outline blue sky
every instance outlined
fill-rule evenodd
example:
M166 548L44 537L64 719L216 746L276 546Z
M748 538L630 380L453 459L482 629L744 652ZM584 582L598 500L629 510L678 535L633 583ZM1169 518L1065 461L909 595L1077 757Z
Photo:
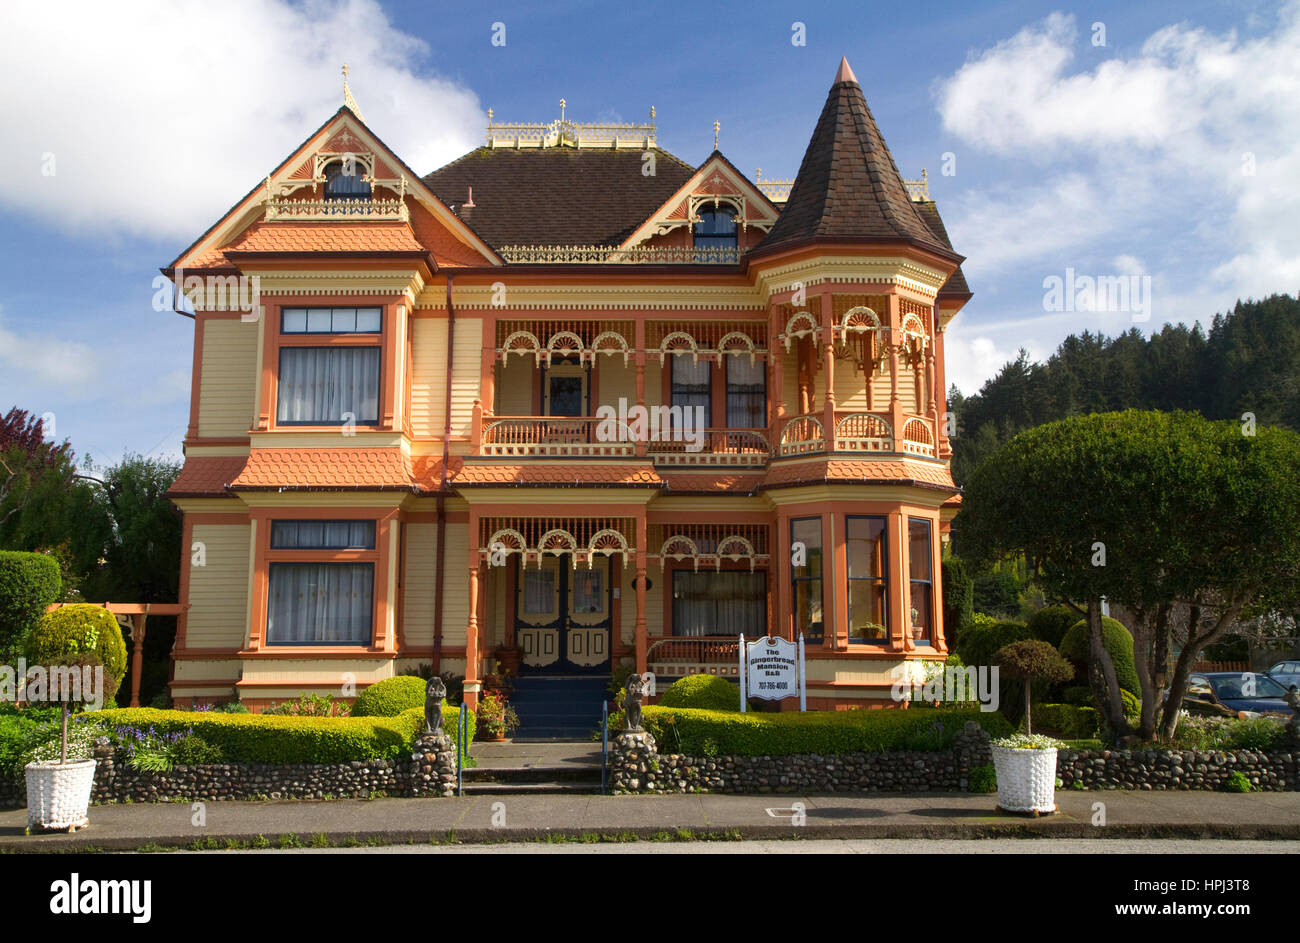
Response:
M655 105L661 146L696 164L711 150L713 120L722 122L721 149L742 171L793 176L842 54L849 58L900 169L909 178L928 168L931 185L976 296L949 331L948 376L969 394L1022 346L1041 359L1072 330L1124 331L1135 322L1132 310L1045 311L1045 279L1077 274L1150 278L1150 330L1167 321L1207 321L1238 298L1295 290L1300 281L1300 55L1300 3L907 4L548 2L473 6L364 0L301 3L28 4L10 10L0 49L9 79L0 117L10 162L0 193L0 411L13 404L54 417L56 436L100 462L129 452L178 456L187 421L193 323L149 306L157 273L339 106L342 62L352 65L352 89L372 128L420 172L430 171L480 142L488 106L500 120L552 121L564 96L570 119L641 121ZM505 46L490 44L495 22L505 23ZM804 23L806 45L793 45L794 23Z

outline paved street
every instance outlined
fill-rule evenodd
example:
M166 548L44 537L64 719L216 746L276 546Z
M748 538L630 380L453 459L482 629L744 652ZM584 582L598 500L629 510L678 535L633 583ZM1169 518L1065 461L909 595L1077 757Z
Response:
M91 808L91 826L80 833L25 836L25 809L0 811L0 851L127 850L144 846L221 848L269 846L586 840L757 839L983 839L1015 836L1046 839L1195 839L1300 840L1300 793L1106 792L1058 791L1059 814L1034 818L996 813L993 795L946 794L781 796L712 794L665 796L533 795L450 798L261 802L210 802L197 812L189 802L99 806ZM801 811L806 817L802 825L793 824Z

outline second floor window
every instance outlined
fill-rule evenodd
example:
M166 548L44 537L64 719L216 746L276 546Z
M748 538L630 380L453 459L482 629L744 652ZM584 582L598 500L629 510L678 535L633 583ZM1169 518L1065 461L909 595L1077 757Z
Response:
M367 169L358 161L351 161L346 167L344 161L335 161L327 166L324 171L325 177L324 196L326 200L367 200L371 198L371 186L364 178ZM352 173L346 173L350 169Z
M380 308L286 308L282 313L281 338L304 335L303 346L280 346L276 422L285 425L374 425L378 423L381 379L381 349L377 342L381 326ZM306 339L312 335L350 335L369 343L343 346L325 337Z
M739 429L761 428L766 426L766 380L764 364L756 359L751 365L749 357L741 355L725 357L726 389L726 423L728 428Z
M671 406L681 408L684 423L705 428L711 426L711 365L705 361L694 362L689 356L672 356L671 361Z

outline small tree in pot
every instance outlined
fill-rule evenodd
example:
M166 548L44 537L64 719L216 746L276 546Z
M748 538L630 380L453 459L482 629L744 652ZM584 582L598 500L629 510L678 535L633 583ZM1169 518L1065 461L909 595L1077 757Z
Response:
M992 660L1007 677L1018 680L1023 680L1025 688L1025 713L1026 733L1032 735L1031 694L1032 683L1036 680L1052 683L1061 683L1074 677L1074 669L1049 642L1034 640L1026 640L1012 643L998 650Z

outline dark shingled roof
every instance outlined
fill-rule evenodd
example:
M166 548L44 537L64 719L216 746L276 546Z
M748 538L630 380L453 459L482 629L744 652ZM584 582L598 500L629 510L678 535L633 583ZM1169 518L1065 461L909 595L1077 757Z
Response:
M944 239L939 238L913 203L867 105L861 88L843 62L813 133L787 201L776 224L754 251L758 253L811 240L879 238L904 240L932 248L947 256L954 254Z
M946 247L952 248L950 240L936 206L932 200L914 204L935 236L939 238ZM960 265L940 289L940 293L950 293L971 294Z
M642 149L549 147L545 148L480 147L423 178L428 187L494 249L509 245L618 245L691 178L696 169L661 149L653 148L656 163L654 176L643 175ZM473 207L465 207L469 189L473 189Z

